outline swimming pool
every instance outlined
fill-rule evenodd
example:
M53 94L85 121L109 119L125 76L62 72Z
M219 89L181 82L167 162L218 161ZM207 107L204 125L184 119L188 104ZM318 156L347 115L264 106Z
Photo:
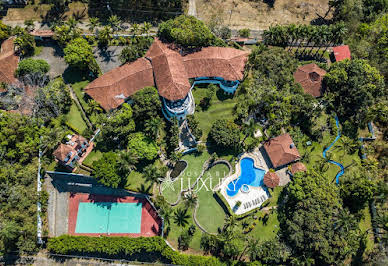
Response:
M235 196L243 185L245 184L250 186L257 187L264 185L263 181L265 172L265 170L258 168L254 167L254 160L251 158L245 157L247 158L244 158L240 161L241 175L237 178L229 183L226 190L227 195L231 197Z
M105 202L96 202L92 203L88 202L79 203L75 233L141 233L142 203L127 203Z

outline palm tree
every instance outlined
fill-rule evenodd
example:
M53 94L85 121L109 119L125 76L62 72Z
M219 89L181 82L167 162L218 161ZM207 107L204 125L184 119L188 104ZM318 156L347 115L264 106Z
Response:
M318 30L316 26L309 26L308 29L308 34L309 38L302 52L301 51L301 55L305 55L306 51L311 43L312 43L313 40L316 39L318 34L319 34Z
M149 33L149 32L152 26L152 24L148 22L144 22L144 23L141 28L141 30L142 34L146 34L148 37Z
M149 137L150 137L155 140L156 140L159 134L160 129L162 122L162 121L159 117L155 117L150 119L145 122L145 131Z
M298 27L294 24L290 24L287 28L287 34L289 38L289 42L288 47L289 45L288 51L289 51L293 48L294 42L298 40L297 29Z
M197 195L193 192L192 191L188 193L185 196L185 204L186 208L194 208L196 205L198 200Z
M77 20L72 16L73 17L70 17L66 23L70 28L70 29L74 29L77 25L79 21Z
M104 26L104 28L103 29L99 31L98 36L99 44L100 46L105 47L109 44L109 42L112 38L111 34L112 32L112 28L109 26Z
M245 136L242 142L243 143L245 143L246 138L249 137L254 136L254 134L256 131L256 125L254 120L252 119L250 119L248 124L245 124L244 127L244 132Z
M95 17L91 17L90 19L89 17L89 21L88 28L89 26L89 31L93 33L96 28L100 25L99 18Z
M161 177L160 171L159 170L156 166L152 165L148 165L143 169L143 173L145 177L145 179L153 184L156 182L158 182Z
M89 114L94 113L98 113L102 112L102 108L100 106L95 100L91 99L89 99L87 108L87 111Z
M139 24L134 23L134 24L131 25L131 27L130 32L131 32L133 36L137 35L139 31Z
M172 209L169 207L168 206L161 208L159 211L160 215L163 217L165 228L166 235L167 235L170 229L171 222L172 216Z
M119 19L117 15L114 15L110 16L108 20L108 24L110 25L114 32L115 32L121 29L121 25L122 21Z
M185 227L189 223L188 220L190 217L191 216L187 213L187 209L183 209L179 208L174 213L174 220L175 224L176 224L181 227Z
M138 158L134 153L125 151L123 151L120 153L119 162L119 171L124 174L128 174L129 173L133 170L136 169L136 166L135 166L138 162Z
M237 220L236 216L232 215L227 217L225 219L224 228L223 226L225 232L226 231L232 231L237 224L238 221Z
M298 54L301 47L304 41L309 35L309 26L302 24L304 25L299 25L297 31L299 44L295 53Z

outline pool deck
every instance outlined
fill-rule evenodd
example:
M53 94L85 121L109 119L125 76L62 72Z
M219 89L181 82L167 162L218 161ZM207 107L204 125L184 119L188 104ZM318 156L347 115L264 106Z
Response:
M129 196L121 197L105 195L97 195L85 193L70 193L69 202L68 229L68 234L73 235L98 236L104 235L107 236L118 236L141 237L139 236L148 237L160 235L161 221L156 212L145 198L140 198ZM75 233L76 226L77 222L77 217L79 205L80 202L107 202L130 203L142 203L141 233L113 233L109 234L99 233Z
M241 170L240 161L245 158L250 158L254 160L254 167L259 168L265 170L265 172L269 171L268 167L262 154L258 148L250 153L244 153L239 156L239 159L235 166L237 171L232 175L224 179L218 188L228 203L231 209L233 209L237 202L240 201L241 205L235 212L236 215L240 215L250 211L261 206L269 197L268 192L261 187L255 187L249 186L250 190L249 193L244 193L240 191L233 197L228 196L226 192L227 187L229 183L238 178L241 174Z

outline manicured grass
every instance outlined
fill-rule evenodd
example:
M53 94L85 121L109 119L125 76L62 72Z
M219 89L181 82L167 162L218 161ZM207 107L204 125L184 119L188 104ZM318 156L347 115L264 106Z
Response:
M205 151L202 154L194 153L189 154L182 157L182 160L185 160L188 164L188 165L182 174L174 181L173 185L174 189L168 187L164 187L162 193L165 198L168 202L172 203L176 201L181 190L188 188L189 184L193 184L198 176L199 176L202 170L203 163L211 156Z
M263 222L263 218L260 220L258 222L255 226L253 230L248 234L256 239L263 241L273 239L276 235L279 229L279 222L277 218L277 212L275 209L272 214L270 210L270 212L268 212L268 219L264 224ZM264 217L264 215L261 216Z
M364 233L368 231L366 245L364 254L366 254L372 251L374 247L374 236L373 236L371 215L369 209L369 207L366 207L363 211L363 220L362 218L359 224L359 227L362 233Z
M212 98L210 107L205 111L200 111L198 105L201 100L205 95L207 88L196 88L193 90L193 94L196 103L196 107L195 116L199 122L199 126L203 131L203 135L201 139L205 141L210 131L211 127L215 120L220 119L233 119L234 115L233 110L237 102L236 97L232 98L223 94L222 89L218 89Z
M217 233L217 229L223 226L226 215L224 210L221 206L216 200L213 195L212 187L213 187L219 183L220 179L224 177L228 174L229 170L227 166L223 164L217 164L207 171L202 178L204 181L205 186L201 186L203 182L199 182L200 185L199 190L197 193L198 197L198 207L196 216L199 223L206 230L211 233Z
M87 127L87 126L82 117L80 112L77 107L75 103L73 102L70 109L69 113L66 115L68 123L78 131L77 133L82 134L82 133Z
M98 151L96 148L92 150L83 162L84 165L88 166L92 166L93 162L98 160L102 157L102 153L99 149Z
M152 187L150 182L146 181L146 180L143 175L143 174L137 171L133 171L128 175L127 179L127 183L125 187L125 189L129 189L128 190L140 192L150 194L152 193Z
M269 192L271 195L271 196L268 202L268 205L265 206L267 207L277 206L278 202L278 199L281 193L285 187L283 185L282 187L278 186L279 187L275 187L273 190L269 190Z

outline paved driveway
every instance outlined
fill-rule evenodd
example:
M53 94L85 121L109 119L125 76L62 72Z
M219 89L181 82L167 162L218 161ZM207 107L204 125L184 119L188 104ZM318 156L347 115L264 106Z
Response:
M121 63L119 59L120 54L124 47L125 46L110 46L105 50L101 50L97 47L94 48L93 51L95 57L100 67L102 72L105 73L121 65Z
M49 41L45 41L47 42L42 42L38 44L43 46L43 50L42 51L38 56L34 56L33 58L38 59L43 59L47 61L50 66L49 76L52 78L56 77L63 74L65 70L68 66L65 61L63 57L64 56L63 51L55 42Z

